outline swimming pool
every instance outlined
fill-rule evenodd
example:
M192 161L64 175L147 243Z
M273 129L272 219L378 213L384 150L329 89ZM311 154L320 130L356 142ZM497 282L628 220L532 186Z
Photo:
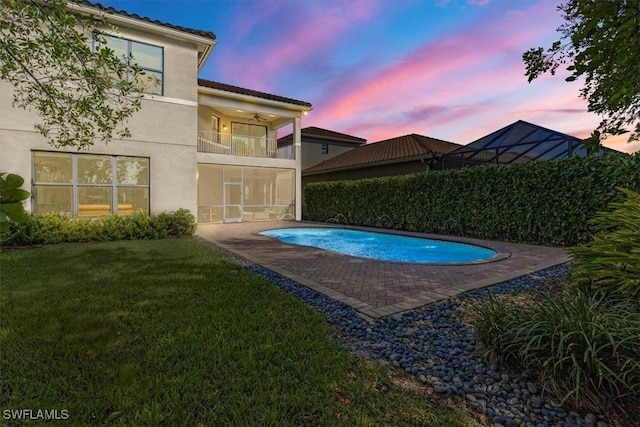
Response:
M315 247L356 257L386 261L420 263L450 264L471 263L490 260L498 255L496 251L482 247L468 244L383 233L336 228L318 227L304 227L300 228L288 228L267 230L258 233L262 235L277 238L283 242L291 244Z

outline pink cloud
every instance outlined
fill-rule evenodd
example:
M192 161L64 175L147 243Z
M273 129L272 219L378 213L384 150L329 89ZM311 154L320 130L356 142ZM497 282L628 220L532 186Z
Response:
M586 110L583 108L554 108L546 109L539 108L535 109L521 111L521 113L526 114L550 113L555 114L583 114Z
M488 16L477 24L449 37L421 46L358 84L329 91L330 96L316 105L318 122L342 123L347 127L359 129L363 127L348 123L360 120L369 121L362 117L377 117L376 122L386 122L385 118L402 116L403 111L414 119L414 126L424 128L424 120L420 121L416 114L409 113L425 103L442 105L450 109L457 105L459 110L467 112L474 109L468 105L473 97L484 103L492 97L491 85L496 88L493 92L499 92L525 84L524 69L520 57L522 51L543 33L544 29L530 23L536 21L532 13L504 14L496 23L496 16ZM364 130L370 136L379 137L382 133ZM519 28L515 35L509 32L509 28ZM542 13L543 8L533 8L533 12ZM405 126L397 121L388 126Z
M574 88L551 83L536 87L528 86L520 89L520 93L505 100L497 99L491 110L484 113L475 115L462 122L456 130L462 143L471 142L496 130L519 120L524 120L545 127L576 136L574 132L577 126L582 126L590 122L597 122L587 110L585 102L577 96Z
M632 153L640 151L640 141L628 142L629 134L626 134L609 136L602 141L602 145L620 151L628 153ZM581 138L586 138L590 136L594 129L592 126L587 128L579 129L574 131L571 135Z
M328 128L366 138L370 143L410 133L419 133L459 143L466 144L520 119L579 137L587 136L599 122L599 118L587 111L586 102L577 95L582 84L566 84L562 76L543 76L529 85L526 80L521 55L529 47L549 44L542 39L554 37L560 19L555 10L555 6L543 0L526 10L504 12L497 16L489 9L485 17L472 26L418 47L386 64L375 62L357 64L332 81L324 92L326 96L319 101L314 101L314 111L304 121L305 126L312 125ZM609 147L631 152L637 146L615 141L607 141Z
M385 122L377 121L370 123L359 122L355 125L349 128L349 132L357 135L370 134L368 141L377 141L406 134L415 133L422 134L462 144L470 141L460 139L453 135L446 135L442 129L456 128L470 116L478 115L493 107L488 103L475 103L467 105L441 106L426 106L422 108L415 108L398 119Z
M270 13L265 15L255 10L254 19L240 25L240 33L246 33L259 26L266 26L275 30L262 32L263 38L266 33L270 39L256 39L255 48L240 52L227 50L216 58L221 75L232 76L231 80L239 82L244 86L265 90L271 90L275 82L290 69L298 68L306 61L324 61L323 53L339 42L344 32L359 22L366 21L374 16L379 9L379 2L361 0L352 2L323 3L319 2L273 2L273 7Z
M237 38L247 37L251 32L265 22L271 21L276 19L282 5L278 0L262 0L257 3L245 2L242 7L238 9L238 13L232 19L233 23L231 27L233 30L233 36Z
M612 136L603 141L604 146L624 152L631 153L640 152L640 141L635 141L631 143L628 142L628 134L623 134L625 135Z
M488 4L490 0L468 0L468 4L476 6L483 6Z

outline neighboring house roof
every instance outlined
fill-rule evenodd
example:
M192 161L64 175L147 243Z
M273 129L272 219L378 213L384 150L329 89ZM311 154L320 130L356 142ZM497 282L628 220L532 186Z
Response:
M574 156L586 157L587 150L581 139L521 120L519 120L507 126L442 156L442 160L457 159L465 163L523 163L532 161L564 158ZM600 153L609 154L618 151L603 147Z
M213 32L194 29L168 23L157 20L153 20L147 17L142 17L138 15L114 8L114 7L105 6L99 3L85 0L80 0L78 4L99 9L104 12L115 14L139 20L145 22L158 25L180 31L188 33L216 41L216 37Z
M313 138L320 140L328 140L349 143L361 145L366 143L366 139L317 127L311 127L301 128L301 137ZM289 134L278 139L278 143L289 142L293 141L292 134Z
M436 155L443 154L458 148L459 144L449 142L417 134L410 134L360 146L302 171L306 175L310 175L345 169L353 169L372 166L379 164L394 163L412 160L418 158L430 158Z
M202 79L198 79L198 85L202 87L234 93L256 97L269 100L281 102L312 108L311 104L307 102L294 99L271 94L254 90L244 88L223 83Z

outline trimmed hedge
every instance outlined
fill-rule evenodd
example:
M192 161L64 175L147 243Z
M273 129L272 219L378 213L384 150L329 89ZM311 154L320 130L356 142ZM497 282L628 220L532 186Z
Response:
M588 221L597 211L605 209L609 203L621 200L623 195L615 187L640 190L640 152L633 155L620 154L596 157L543 161L520 165L485 165L460 169L399 176L346 181L309 183L304 190L309 220L326 221L343 214L351 225L376 226L413 231L462 235L486 239L566 246L574 245L588 241L594 232Z
M115 214L103 216L96 218L70 218L61 214L47 214L30 216L27 221L20 223L11 223L9 232L0 234L0 245L26 246L41 244L52 244L64 242L79 242L125 240L160 239L170 237L186 237L194 234L197 226L194 216L187 209L179 209L173 212L148 215L140 210L131 215L120 216Z

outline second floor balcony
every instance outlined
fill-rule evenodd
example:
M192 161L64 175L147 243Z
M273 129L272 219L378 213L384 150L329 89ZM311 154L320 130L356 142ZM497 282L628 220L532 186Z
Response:
M239 156L285 159L291 160L295 159L295 153L292 144L286 145L279 148L276 139L232 134L209 131L198 131L197 152L208 153L223 154Z

